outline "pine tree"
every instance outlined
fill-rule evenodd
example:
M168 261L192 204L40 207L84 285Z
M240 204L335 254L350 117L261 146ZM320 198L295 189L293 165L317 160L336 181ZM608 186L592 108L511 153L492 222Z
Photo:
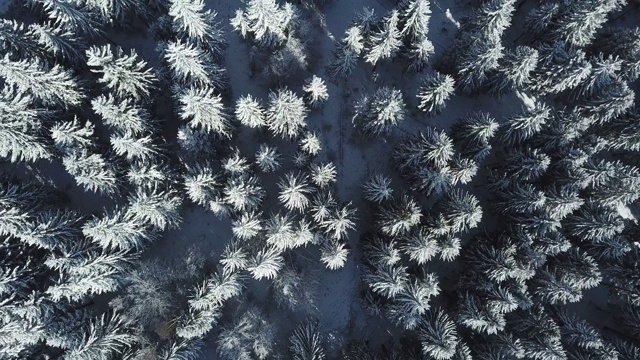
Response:
M0 22L0 39L4 48L12 54L18 55L22 57L39 57L43 56L43 48L38 44L35 35L28 31L28 29L24 23L14 20L2 19Z
M265 112L259 100L254 98L250 94L239 98L236 103L235 112L236 117L242 125L252 128L256 128L267 125L265 117Z
M515 182L514 184L496 193L497 200L491 202L496 212L508 216L513 213L526 214L531 214L545 207L547 199L544 192L537 189L532 184Z
M402 170L407 170L411 172L418 172L426 166L437 169L445 168L454 155L454 149L452 139L443 131L437 131L435 128L429 127L415 135L404 138L397 144L394 152L394 156L397 161L396 166Z
M349 252L347 248L344 243L334 239L330 239L325 241L321 248L321 260L329 270L336 270L341 268L345 266Z
M180 83L187 85L205 87L214 87L218 89L224 89L226 85L223 80L223 76L224 70L215 65L209 54L197 46L191 43L178 40L169 42L164 50L164 57L168 64L174 78Z
M191 167L187 167L187 170L184 176L184 186L188 196L193 202L199 205L207 207L209 202L220 195L221 180L219 175L214 174L210 166L205 164Z
M310 79L308 79L303 89L305 93L305 99L311 108L316 108L320 107L323 102L327 101L329 96L328 91L323 79L315 75Z
M95 217L84 223L82 227L82 231L85 236L103 248L108 249L120 249L124 250L137 249L142 249L149 242L153 240L153 236L147 229L145 225L136 220L132 214L122 210L117 210L110 214L108 213L101 218Z
M399 264L392 265L384 264L373 264L364 276L364 280L374 292L389 299L393 299L406 288L408 281L408 277L407 268Z
M561 6L560 3L554 2L540 4L540 6L531 10L527 15L525 22L526 30L536 36L539 36L546 32L551 25L555 22L561 10Z
M413 43L405 54L405 56L408 60L406 68L409 71L416 72L420 72L429 65L429 61L432 56L435 52L435 49L433 44L428 38L424 38L417 42Z
M293 332L289 339L290 344L290 351L292 352L294 360L321 360L326 359L322 345L322 338L318 328L318 323L308 320L303 324L299 325Z
M553 29L551 32L551 36L558 40L565 41L570 44L583 47L590 44L593 39L596 32L607 20L607 13L614 11L619 10L626 4L626 0L615 0L611 1L597 0L588 3L576 2L570 2L566 8L562 8L553 23Z
M280 250L284 250L294 248L297 244L296 234L293 219L291 214L287 213L283 215L275 213L270 216L265 225L267 243Z
M346 237L348 231L355 229L356 210L351 207L351 202L342 207L330 210L328 215L320 222L320 226L327 235L334 239L341 240Z
M465 293L461 298L458 307L459 308L457 316L461 324L476 332L487 334L498 334L504 331L506 324L506 320L503 314L491 311L488 307L484 305L482 300L476 295Z
M232 231L235 237L241 240L247 240L256 236L264 229L261 222L261 213L251 213L243 212L238 218L233 221L232 226Z
M624 224L623 220L615 209L611 209L598 206L592 202L588 202L575 212L567 217L568 233L577 238L593 243L598 243L622 232L624 228Z
M430 297L438 295L440 291L437 279L434 274L426 274L424 280L415 280L407 285L406 290L401 291L392 301L387 310L387 316L391 318L397 324L402 326L408 330L416 329L423 322L423 317L430 308Z
M47 105L56 105L64 107L75 106L79 106L84 96L80 89L78 82L69 71L65 70L57 64L50 69L47 69L44 64L37 60L31 60L11 61L8 54L0 60L0 76L2 76L7 86L15 87L19 93L29 94Z
M152 125L149 113L144 109L138 106L130 99L117 99L109 94L105 96L101 95L91 101L92 107L95 113L101 116L105 124L116 130L133 135L139 135L148 132L152 129Z
M189 300L189 308L198 311L205 311L216 310L228 300L241 294L244 286L242 277L236 273L222 272L223 273L216 272L197 287L195 293Z
M536 103L536 107L532 109L525 109L522 114L521 114L508 118L506 124L506 129L502 136L503 141L513 145L517 145L533 137L542 130L543 127L551 116L551 109L543 103Z
M149 98L156 79L151 69L147 68L147 63L142 60L137 60L137 55L133 49L130 55L125 55L121 48L116 48L115 55L109 46L105 45L100 47L92 46L86 53L88 58L87 65L93 67L92 71L103 74L98 82L103 83L120 98L132 97L136 101Z
M527 90L531 86L532 80L532 74L535 70L538 63L539 54L537 50L526 46L517 46L514 50L508 49L505 52L504 57L499 60L499 65L496 76L490 79L492 91L499 95L503 95L515 91Z
M181 338L189 340L203 337L206 334L213 329L213 327L217 322L221 315L220 309L217 306L216 308L204 310L194 310L190 308L188 312L183 315L178 319L176 329L176 335Z
M483 2L479 7L477 7L473 12L464 22L461 30L467 33L475 33L476 36L485 38L491 41L499 41L504 31L510 24L512 15L515 10L515 0L491 0Z
M444 75L438 72L433 72L435 74L426 76L423 80L421 86L418 91L417 97L420 101L418 108L424 112L433 115L440 113L445 108L445 102L455 93L454 80L450 75Z
M217 13L210 10L204 10L205 5L203 0L170 0L170 4L168 14L173 18L173 26L179 37L183 40L189 41L209 51L216 57L221 57L225 46L224 37L215 20Z
M179 211L183 200L175 192L169 191L161 191L157 189L146 191L139 189L136 193L129 198L129 206L127 209L127 216L132 216L133 219L141 223L150 225L160 230L177 227L182 220Z
M334 60L327 66L327 71L332 80L336 81L339 80L346 80L355 68L356 67L359 54L349 47L341 43L333 52L333 56Z
M409 256L412 261L416 261L420 266L426 263L436 256L440 250L438 239L438 234L434 231L427 227L422 226L413 230L409 234L402 236L402 241L403 245L401 247L402 251Z
M311 211L313 219L319 226L326 220L330 218L331 214L337 206L337 204L332 193L329 191L319 191L314 195L312 200Z
M35 38L37 43L44 48L51 54L55 56L59 56L63 59L71 62L77 64L81 63L82 55L81 51L84 49L84 45L81 40L76 37L75 34L58 26L47 24L30 24L28 28L29 33Z
M388 200L392 199L393 190L391 187L391 180L387 177L381 174L376 174L363 184L363 197L367 200L379 204L381 204Z
M594 43L593 48L611 56L619 58L624 63L621 67L622 77L624 80L633 81L640 76L640 29L636 28L622 28L610 27L605 29L597 37Z
M488 113L482 112L476 112L457 120L453 125L451 129L451 137L456 144L461 150L463 156L475 157L486 147L497 132L499 125L497 121Z
M296 20L293 15L286 7L282 7L274 0L250 0L246 6L246 11L238 12L232 20L232 26L244 37L251 35L252 40L258 44L267 48L273 48L284 43L287 37L287 33L292 27L292 23Z
M135 137L128 135L113 134L110 139L111 146L117 155L125 158L128 162L133 162L138 161L147 162L159 155L159 150L156 145L152 143L152 136Z
M396 126L404 120L406 110L401 91L393 88L385 87L381 87L372 95L362 95L355 105L355 113L352 119L354 126L365 136L370 137L390 134L394 126Z
M535 84L535 88L541 95L558 93L576 88L591 73L592 67L591 63L586 60L586 55L584 51L568 47L564 42L557 42L552 44L544 44L539 47L540 57L540 65L534 74Z
M481 38L475 41L476 33L465 35L470 38L464 41L469 44L466 51L459 55L459 59L457 65L458 78L456 83L461 90L468 94L476 92L488 83L490 74L500 66L499 61L503 56L503 47L499 39L485 39Z
M52 155L52 151L45 143L40 134L42 130L38 116L39 112L32 108L33 99L29 96L23 93L19 93L9 87L5 86L0 95L0 114L4 120L0 124L0 157L7 158L13 163L17 161L34 162L40 159L49 159Z
M279 201L284 204L285 207L290 210L297 210L302 212L310 205L309 195L312 191L312 189L309 185L307 176L301 173L296 174L292 173L288 173L278 184L280 190Z
M425 0L403 0L399 5L400 10L401 36L408 36L413 41L426 38L429 30L429 22L431 13L429 1Z
M183 120L188 121L190 127L195 128L201 128L207 132L213 133L227 137L231 137L231 126L227 112L224 106L220 95L215 95L213 88L189 88L179 95L180 111L180 115Z
M502 168L509 176L522 181L533 181L540 178L546 171L549 166L551 160L546 154L534 148L533 149L529 148L525 149L512 148L502 156L506 164Z
M292 139L297 137L302 130L306 127L306 117L308 112L303 100L290 90L284 88L269 94L269 106L266 113L266 117L267 125L272 132L279 136Z
M67 172L72 175L78 184L88 190L94 192L108 194L113 194L118 191L119 183L119 179L113 164L105 159L99 154L89 154L86 150L82 150L63 157L62 162Z
M364 43L363 30L360 26L355 25L348 27L345 31L345 35L341 41L342 45L351 50L357 56L361 54L364 49Z
M374 236L372 240L364 244L363 251L366 256L366 262L371 264L377 267L392 266L401 261L401 255L396 243L394 240L388 241L378 236Z
M201 339L192 339L190 340L184 339L173 340L166 344L161 350L159 354L159 360L196 360L201 355L204 345Z
M266 195L266 193L261 184L258 177L253 175L243 174L229 177L227 180L223 190L224 201L236 211L248 211L256 209L260 206Z
M299 143L299 147L302 152L312 157L318 155L322 149L322 145L320 140L315 132L308 131L304 136Z
M82 360L107 359L116 354L121 353L125 348L135 344L135 337L127 331L127 324L119 314L107 315L105 314L89 323L82 341L74 345L74 347L68 350L65 355L66 359Z
M284 265L284 261L280 252L281 251L274 247L267 247L258 251L251 259L247 270L252 274L253 278L257 280L266 279L270 280L275 278Z
M364 59L374 67L380 60L393 59L402 45L401 39L401 34L398 28L399 22L399 14L397 10L392 10L386 18L383 21L382 25L379 30L372 33L369 37L370 46L368 48Z
M280 168L281 164L280 160L281 156L279 152L273 147L271 147L265 144L261 144L259 149L256 153L256 163L262 172L273 172Z
M335 166L331 163L324 163L319 165L313 163L310 167L311 176L311 180L314 184L320 188L324 188L330 185L336 181L337 172Z
M390 236L395 236L404 234L408 232L414 227L418 225L421 219L422 215L420 206L412 198L407 195L403 195L402 197L386 204L381 207L378 216L378 225L383 233Z
M220 262L223 266L224 273L233 273L247 269L249 265L249 259L248 255L244 250L240 243L235 241L232 241L226 245L223 252L221 256Z
M98 23L92 15L90 10L75 2L71 2L60 0L32 0L32 2L41 3L45 12L47 13L48 18L52 19L54 25L70 29L75 33L79 35L85 35L94 36L99 32L98 27Z
M439 309L435 309L427 312L425 320L421 325L418 331L418 336L422 345L423 355L430 356L438 360L452 359L455 354L456 348L459 342L458 335L453 322L446 313Z
M465 158L460 157L459 155L455 155L451 161L449 172L449 176L451 180L451 185L461 184L465 184L469 183L478 172L478 167L475 161L471 159Z

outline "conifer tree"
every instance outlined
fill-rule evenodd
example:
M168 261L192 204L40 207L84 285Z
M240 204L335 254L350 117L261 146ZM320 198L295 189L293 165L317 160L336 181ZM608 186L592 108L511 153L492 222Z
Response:
M236 103L235 112L236 117L242 125L252 128L257 128L266 125L265 112L259 100L254 98L250 94L239 98Z
M179 209L183 200L174 191L163 191L156 189L149 191L138 189L136 193L129 198L129 206L127 209L127 215L142 223L150 225L160 230L164 230L167 228L173 228L179 225L182 219L179 213Z
M531 84L533 73L537 67L539 55L537 50L526 46L517 46L514 50L508 49L505 52L504 57L499 60L499 65L496 76L490 79L489 83L491 84L492 91L499 95L503 95L513 91L527 90Z
M182 40L189 41L210 52L217 58L222 56L223 49L226 45L223 39L222 33L215 20L217 13L210 10L205 10L205 5L203 0L170 0L170 4L168 12L169 16L173 19L173 28Z
M367 200L375 203L380 204L388 200L392 199L393 190L391 187L391 180L387 177L381 174L376 174L363 184L363 197Z
M571 2L567 4L568 6L561 8L561 10L554 20L551 32L551 36L558 40L565 41L570 44L583 47L590 44L593 39L596 32L607 20L608 13L620 9L626 4L627 0L615 0L609 1L601 0L597 0L588 3L576 2Z
M302 88L305 93L305 99L311 108L315 108L320 107L322 103L326 101L329 96L327 88L323 80L323 79L315 75L312 78L307 80L306 85Z
M355 113L352 119L354 125L364 136L371 137L389 134L394 127L404 120L406 111L404 102L401 91L393 88L385 87L381 87L372 95L362 95L355 105Z
M110 316L104 315L91 321L85 331L85 335L80 342L76 344L65 353L65 358L77 360L104 359L108 359L115 354L121 353L126 348L135 344L135 337L127 331L127 324L118 313Z
M301 212L310 204L309 195L312 191L312 189L309 185L307 176L300 173L296 174L292 173L288 173L285 178L280 181L278 185L280 190L279 200L283 203L286 208L290 210L297 210Z
M402 139L396 147L394 152L395 158L399 161L395 164L399 169L418 172L422 168L426 166L437 169L444 168L454 155L454 149L452 139L443 131L437 131L435 128L429 127L417 134Z
M356 210L351 207L351 202L341 207L337 207L329 211L328 215L319 223L321 227L327 235L334 239L342 240L346 235L349 230L353 230L355 227Z
M322 145L320 140L315 132L308 131L304 136L299 143L299 147L302 152L312 157L318 155L322 149Z
M121 48L116 48L115 55L109 46L105 45L100 47L92 46L86 53L88 58L87 65L93 67L92 71L103 74L98 82L103 83L119 97L122 98L129 96L135 100L148 99L156 79L151 70L147 67L147 63L142 60L137 60L137 54L133 49L130 55L125 55Z
M420 206L412 198L407 195L403 195L400 199L396 199L392 202L386 203L380 208L378 216L378 225L383 233L390 236L395 236L407 233L414 227L418 225L421 219L422 215Z
M464 36L470 37L464 41L469 44L466 51L459 55L459 59L457 65L458 78L456 82L459 88L464 92L470 94L478 91L488 83L490 74L500 66L499 61L503 56L503 47L499 39L488 38L488 39L481 38L477 41L474 41L476 34L472 33Z
M296 16L294 9L281 6L274 0L250 0L246 6L246 10L237 12L231 23L235 30L239 32L245 38L249 36L258 44L267 48L273 48L284 43L287 38L287 32L291 29Z
M610 27L605 29L597 37L592 48L614 57L618 57L624 63L621 67L622 78L629 81L633 81L640 76L640 44L640 28L624 28Z
M502 140L510 144L517 145L533 137L542 130L543 127L551 116L551 109L543 103L536 103L536 107L532 109L527 109L521 114L508 118L506 124L506 129L502 136Z
M124 133L128 133L134 135L139 135L143 133L148 132L153 128L150 120L150 116L146 110L138 106L130 99L118 99L109 94L105 96L101 95L91 101L94 112L101 116L105 124Z
M454 322L440 309L435 309L427 312L425 320L419 328L418 333L424 355L433 357L435 359L440 360L453 359L459 341Z
M171 341L162 348L159 354L159 359L164 360L196 360L201 355L204 344L200 339L191 340L183 339Z
M232 231L235 237L241 240L246 240L252 238L256 236L260 233L263 228L261 221L261 213L251 213L243 212L238 218L233 221L232 226Z
M420 101L418 108L424 112L431 115L438 114L445 106L445 102L455 93L454 80L450 75L444 75L435 71L433 75L428 75L423 79L421 87L419 88L417 96Z
M249 265L249 261L248 254L244 251L243 247L237 241L232 241L226 245L223 252L221 256L220 262L223 266L223 271L226 273L234 273L238 271L245 270Z
M345 266L349 252L349 251L344 243L334 239L330 239L325 241L321 247L321 260L329 270L336 270L341 268Z
M246 174L240 174L228 178L223 190L224 201L237 211L244 211L257 209L265 198L266 194L257 176Z
M311 176L311 180L314 184L320 188L324 188L336 182L337 171L333 163L324 163L319 165L313 163L310 167Z
M137 249L142 249L149 241L153 240L153 237L144 224L136 220L132 214L122 210L117 210L110 214L108 213L101 218L95 217L84 223L82 227L82 231L85 236L103 248L108 249L120 249L124 250Z
M277 135L286 138L296 138L299 134L306 126L306 118L308 111L304 103L303 99L299 97L289 89L280 89L276 92L269 93L269 106L266 112L266 117L267 125L272 132Z
M421 40L412 44L404 55L408 59L408 63L406 67L408 71L416 72L420 72L429 65L429 61L432 56L435 52L434 44L426 37Z
M267 246L267 247L257 252L250 260L248 270L256 280L267 279L274 279L285 264L280 251L274 247Z
M368 48L364 59L374 67L380 60L393 59L399 50L402 44L401 39L401 34L398 28L399 22L399 14L397 10L392 10L388 16L383 21L382 25L379 30L372 33L369 37L370 46Z
M200 338L209 332L217 322L221 315L219 307L215 307L215 308L203 310L196 310L189 308L188 312L183 315L178 319L176 329L176 335L179 337L187 340Z
M227 112L222 102L221 96L214 94L214 89L210 88L189 88L180 94L178 98L180 105L180 115L183 120L188 121L189 126L193 128L201 128L205 131L226 137L230 137L231 133L231 126Z
M67 172L74 177L77 183L89 191L108 194L113 194L117 192L119 185L119 179L114 165L99 154L91 154L85 150L81 150L72 153L63 157L62 162Z
M428 33L431 11L429 1L425 0L402 0L399 6L400 10L401 36L409 37L413 41L426 38Z
M401 248L404 253L408 255L411 260L415 261L420 265L422 265L434 258L440 250L438 243L438 234L429 228L422 226L412 230L409 234L402 236L403 244Z
M539 47L540 59L540 65L534 74L535 82L535 90L544 95L549 93L553 94L576 88L591 73L592 67L591 63L586 60L586 54L581 50L569 47L564 42L557 42L552 44L543 44Z
M82 5L77 2L72 2L60 0L30 0L33 2L42 4L44 10L49 18L52 19L56 26L64 27L70 29L75 33L79 35L85 35L94 36L99 32L98 23L92 15L91 10L82 6Z
M84 45L81 40L76 37L73 33L58 26L47 24L29 24L28 31L34 37L36 42L54 56L59 56L63 59L71 62L77 64L81 62Z
M262 172L273 172L280 168L281 164L280 159L281 159L281 155L276 149L265 144L261 144L259 149L256 155L256 163Z
M187 85L206 87L210 86L220 89L226 88L221 78L223 70L216 66L210 56L204 50L193 44L179 40L169 42L164 51L164 57L168 64L174 78L180 83Z
M0 75L4 80L7 86L15 87L19 93L31 94L35 98L47 105L56 105L64 107L78 106L84 97L80 89L78 82L70 72L57 65L48 70L38 59L32 60L11 61L7 53L0 61Z
M293 360L321 360L326 359L322 345L322 338L319 332L317 322L313 322L308 320L296 328L289 339L290 344L290 349L293 355Z

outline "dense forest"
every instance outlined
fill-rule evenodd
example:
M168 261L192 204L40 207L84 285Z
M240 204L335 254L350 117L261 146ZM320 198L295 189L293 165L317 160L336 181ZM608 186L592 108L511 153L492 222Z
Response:
M0 0L0 237L0 359L137 360L255 359L436 360L640 360L640 109L635 94L640 88L640 0Z

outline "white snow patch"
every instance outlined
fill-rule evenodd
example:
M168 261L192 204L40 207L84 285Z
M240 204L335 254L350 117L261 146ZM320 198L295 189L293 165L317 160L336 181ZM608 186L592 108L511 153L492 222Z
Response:
M625 205L619 204L616 209L619 215L624 219L631 220L635 222L637 222L636 218L629 207Z
M455 20L450 10L450 9L447 8L445 11L445 14L446 18L450 20L456 27L456 28L460 28L460 24L459 22Z
M536 98L525 93L520 91L516 91L516 94L518 98L522 101L525 107L529 110L534 110L536 106Z

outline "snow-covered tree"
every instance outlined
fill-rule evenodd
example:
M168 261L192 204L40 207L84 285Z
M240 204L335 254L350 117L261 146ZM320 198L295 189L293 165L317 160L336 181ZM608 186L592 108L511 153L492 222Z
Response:
M325 241L321 247L321 260L329 270L336 270L341 268L345 266L349 252L349 251L344 243L334 239L330 239Z
M159 154L159 150L155 144L153 144L152 136L134 137L130 135L113 134L110 139L110 143L116 155L123 157L130 162L140 161L143 162L148 162Z
M238 218L233 221L232 226L232 231L235 237L241 240L246 240L254 237L258 235L263 228L260 213L251 213L243 212Z
M386 264L372 264L364 276L364 281L368 284L372 291L389 299L393 299L407 287L408 278L407 267L397 264L392 265Z
M422 211L419 205L414 199L407 195L403 195L400 199L396 199L388 203L383 204L379 210L378 219L378 225L383 233L392 236L402 235L409 232L414 227L418 225L422 217Z
M363 197L367 200L379 204L381 204L386 201L392 199L393 190L391 187L391 179L381 174L376 174L363 184Z
M103 248L110 249L120 249L124 250L135 249L142 249L149 241L153 240L152 235L144 224L136 220L132 214L122 210L118 210L110 214L108 213L101 218L95 217L83 224L82 231L85 236Z
M531 138L541 131L543 127L551 116L551 109L543 103L536 103L535 107L531 109L525 109L522 114L521 114L508 118L505 125L506 129L502 137L503 141L513 145L517 145Z
M117 174L114 164L107 160L99 154L91 154L85 150L81 150L70 154L63 157L62 162L65 169L69 174L73 176L77 183L89 191L108 194L113 194L117 192L120 180Z
M319 154L322 149L322 145L320 140L315 132L308 131L304 136L299 143L299 147L302 152L311 156L315 156Z
M481 38L476 41L476 34L464 35L470 38L465 41L470 44L467 47L467 51L463 51L458 57L457 64L457 69L458 77L456 83L461 90L466 93L473 93L478 91L487 84L493 71L500 67L499 61L503 56L503 47L499 39L485 39Z
M459 340L455 325L448 315L442 309L433 309L426 313L425 320L418 330L418 336L422 346L423 354L438 360L446 360L454 357Z
M317 187L324 188L336 182L337 171L333 163L324 163L319 165L317 164L312 164L310 167L311 176L311 180Z
M99 32L98 28L98 24L90 9L84 7L79 3L75 1L51 0L31 0L32 2L42 4L43 8L47 15L54 23L54 25L63 27L71 30L78 35L85 35L94 36Z
M169 16L173 19L173 27L181 39L194 43L212 53L216 58L221 57L226 44L222 33L215 19L217 15L215 11L205 10L205 4L203 0L170 0L170 5L168 11Z
M332 80L346 80L346 79L356 67L359 54L344 44L340 44L333 52L333 60L327 67L327 71Z
M290 213L283 214L274 213L270 215L265 224L265 228L266 242L271 245L280 250L283 250L293 248L297 245L297 241L294 221Z
M158 355L160 360L196 360L201 356L204 345L201 339L180 339L178 340L173 340L163 346Z
M148 99L156 79L151 69L147 68L147 63L142 60L138 60L138 55L132 50L130 55L126 55L121 48L116 48L115 55L108 44L100 47L92 46L86 53L88 58L87 65L93 67L92 71L103 74L98 82L103 83L118 96L122 98L129 96L136 100Z
M274 279L285 264L281 254L280 250L274 247L267 247L258 251L255 255L251 257L248 268L247 268L255 280L268 279Z
M34 37L39 45L45 48L48 52L54 56L59 56L63 59L75 64L80 63L82 58L82 51L84 47L83 43L74 33L59 26L48 24L39 24L35 23L29 25L28 30L30 34Z
M640 48L639 44L640 34L640 28L626 28L610 27L605 29L597 37L593 47L598 50L613 57L619 58L624 63L621 67L621 76L626 80L633 81L640 76Z
M535 70L538 63L538 59L539 55L537 50L526 46L517 46L514 50L508 49L505 52L504 57L499 60L500 65L497 70L496 76L490 79L492 91L501 95L514 91L525 90L531 85L532 79L532 74Z
M235 15L231 20L232 27L243 37L251 39L258 44L267 48L273 48L284 43L286 41L288 33L292 28L297 20L297 10L289 4L283 6L279 4L274 0L249 0L244 11L238 10Z
M0 115L3 120L0 124L0 157L7 158L12 162L21 161L32 162L42 159L49 159L52 155L52 151L46 144L41 133L42 129L42 125L38 118L39 112L32 108L33 99L24 93L17 92L6 85L0 94Z
M319 191L314 195L312 200L311 211L313 219L319 226L324 221L329 218L334 210L337 206L337 203L334 198L333 194L329 191Z
M190 127L195 128L201 128L206 131L227 137L231 137L231 126L229 116L226 109L223 104L221 96L215 94L213 88L189 88L180 94L178 98L180 105L180 115L183 120L188 121Z
M365 60L369 63L374 66L381 60L391 59L394 58L402 45L401 37L401 33L398 27L399 23L399 14L397 10L392 10L387 17L383 20L383 23L379 30L372 33L368 38L370 45L365 56Z
M317 108L321 106L321 104L327 100L329 96L327 87L324 82L324 80L319 77L315 75L310 79L308 79L303 89L305 93L305 99L311 108Z
M284 204L285 207L290 210L297 210L301 212L310 204L309 196L313 189L309 184L307 176L301 173L296 174L292 173L288 173L278 184L280 190L279 201Z
M182 42L178 40L169 42L164 50L164 57L174 78L180 83L193 86L209 87L214 87L218 89L224 89L226 86L223 75L224 71L215 64L209 54L194 44Z
M419 72L429 65L429 61L435 52L435 48L432 42L429 39L426 38L414 43L409 47L408 51L404 54L408 61L406 68L409 71L415 72Z
M144 109L138 106L130 99L119 99L109 94L105 96L101 95L95 98L91 102L92 108L96 114L100 115L104 123L110 127L119 131L133 135L138 135L150 131L152 127L149 113Z
M423 80L421 86L418 91L417 97L420 101L418 108L427 113L433 115L439 113L445 106L445 102L455 93L454 80L450 75L442 74L435 71L433 75L427 75Z
M64 107L79 106L84 97L81 91L79 84L70 71L64 70L60 65L55 65L49 69L41 62L37 59L16 61L11 60L7 53L0 61L0 75L4 80L7 86L15 87L19 93L31 94L35 98L48 105L56 105Z
M434 231L427 227L422 226L412 230L412 231L402 237L402 244L401 248L404 253L408 255L411 260L415 261L420 265L422 265L429 261L437 255L440 250L438 240L439 235Z
M417 171L426 166L437 169L444 168L454 155L454 148L452 139L443 131L439 131L431 127L429 127L417 134L403 138L395 147L394 156L397 160L396 165L399 169Z
M272 132L279 136L291 139L297 137L306 126L306 118L308 111L304 103L304 100L288 89L280 89L269 94L269 106L266 112L266 117L267 125Z
M149 191L140 189L129 198L129 206L127 209L127 215L132 216L135 221L150 225L161 230L178 226L182 219L179 212L182 201L181 197L177 193L170 191L163 191L156 189Z
M110 316L106 314L98 318L94 319L90 322L85 330L85 335L80 342L76 344L65 353L65 359L82 360L107 359L111 357L115 354L121 353L124 349L135 344L136 339L127 328L128 325L122 317L118 314L114 314Z
M249 256L240 243L235 241L232 241L226 245L221 256L220 262L223 266L223 270L227 273L232 273L243 270L247 269L249 265Z
M258 208L266 196L266 193L261 185L258 177L254 175L243 174L229 177L227 180L223 190L224 201L237 211L241 211L252 210Z
M593 39L596 32L607 20L607 16L610 12L621 9L628 2L625 0L614 0L610 1L602 0L596 0L588 3L576 2L571 2L561 7L552 24L551 35L554 39L567 42L572 45L583 47L590 44Z
M344 238L349 230L353 230L355 227L356 210L351 207L351 203L344 206L329 211L328 215L324 217L320 224L325 233L332 238L340 240Z
M492 41L499 41L501 36L506 28L510 25L512 15L515 10L515 0L489 0L481 3L463 23L461 30L467 34L473 34L478 37L482 37Z
M363 94L355 104L355 112L352 121L355 127L365 136L370 137L384 135L390 133L392 129L404 120L406 110L404 101L400 90L384 86L378 89L371 95Z
M430 308L430 297L438 295L440 291L437 279L434 274L426 274L423 280L415 280L408 283L405 290L401 291L392 301L387 310L386 315L390 318L397 324L402 326L408 330L416 329L423 322L423 317Z
M308 320L304 323L299 325L293 332L289 339L291 352L294 360L321 360L325 359L325 356L322 344L322 338L318 328L318 323Z
M541 177L546 171L550 164L551 160L545 153L535 148L528 148L524 149L516 148L512 148L504 153L503 158L505 162L504 166L502 168L508 175L516 179L527 181L532 181Z
M262 172L273 172L280 168L281 164L281 155L276 149L265 144L261 144L259 149L256 153L256 163Z
M250 95L246 95L239 98L236 103L235 112L236 117L242 125L252 128L256 128L267 125L265 117L265 112L259 100Z
M408 36L413 41L427 38L429 23L431 12L429 0L402 0L399 5L400 12L401 36Z
M534 89L542 95L558 93L576 88L591 72L592 68L591 62L587 61L585 52L581 50L569 47L563 41L550 44L543 44L539 47L540 61L538 69L534 73Z
M219 307L213 307L215 308L200 310L195 310L191 308L184 314L177 319L176 332L177 336L184 339L195 339L203 337L206 334L213 329L213 327L221 316L221 312Z

